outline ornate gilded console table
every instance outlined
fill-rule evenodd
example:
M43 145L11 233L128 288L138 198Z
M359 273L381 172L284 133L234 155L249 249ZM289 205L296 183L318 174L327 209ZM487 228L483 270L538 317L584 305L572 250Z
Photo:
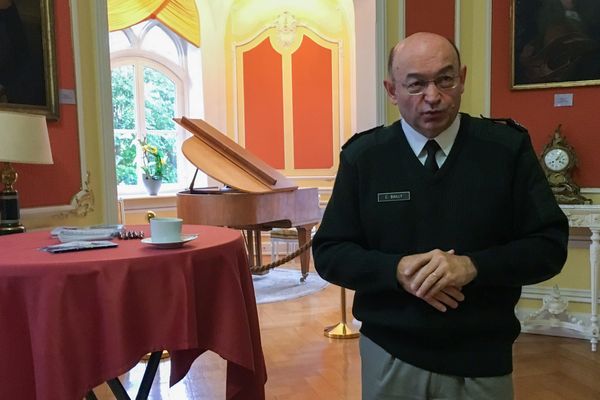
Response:
M596 351L600 335L598 316L598 277L600 269L600 205L561 205L561 209L568 216L570 228L587 228L591 233L591 243L589 248L590 270L590 285L591 309L589 323L575 317L567 311L568 301L560 293L559 288L555 286L551 295L544 296L542 307L522 320L521 324L525 331L530 327L563 328L570 329L580 333L582 337L590 340L592 351Z

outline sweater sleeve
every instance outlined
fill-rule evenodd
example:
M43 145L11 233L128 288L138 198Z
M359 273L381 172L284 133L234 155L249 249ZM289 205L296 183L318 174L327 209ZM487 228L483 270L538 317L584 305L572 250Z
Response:
M559 274L566 260L568 239L568 220L557 204L533 149L529 136L525 135L518 152L512 187L513 217L513 239L506 243L469 254L479 273L472 284L500 286L519 286L541 282Z
M396 277L396 267L401 257L399 254L389 254L374 250L367 249L366 239L361 228L359 205L359 179L355 165L350 164L342 152L340 158L340 165L331 197L318 230L313 239L313 252L316 271L326 280L337 285L354 290L367 291L398 290L398 283Z

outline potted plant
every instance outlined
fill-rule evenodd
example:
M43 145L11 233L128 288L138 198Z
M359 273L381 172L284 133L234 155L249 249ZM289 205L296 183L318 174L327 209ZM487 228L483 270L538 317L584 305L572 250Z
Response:
M166 159L157 147L147 142L145 139L139 141L142 151L142 164L141 168L143 172L142 179L147 190L150 195L156 195L160 188L164 174L164 168L166 164Z

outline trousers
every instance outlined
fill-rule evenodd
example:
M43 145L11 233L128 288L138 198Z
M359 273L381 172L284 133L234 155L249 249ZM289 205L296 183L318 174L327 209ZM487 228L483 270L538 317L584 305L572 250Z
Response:
M434 373L409 364L394 357L368 338L361 334L360 341L360 349L362 373L362 400L513 400L514 394L511 374L495 377L468 378Z

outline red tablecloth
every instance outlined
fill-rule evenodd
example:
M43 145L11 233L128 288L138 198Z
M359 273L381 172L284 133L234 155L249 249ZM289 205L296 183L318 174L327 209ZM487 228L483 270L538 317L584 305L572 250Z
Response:
M165 349L171 353L171 385L182 379L197 356L210 349L228 361L226 399L263 399L266 374L252 280L248 267L243 240L238 231L217 227L186 225L183 233L198 233L199 237L178 249L159 249L136 240L117 240L118 247L114 248L55 254L39 251L40 247L58 242L46 231L0 236L0 399L29 400L79 400L92 388L131 369L148 352Z

